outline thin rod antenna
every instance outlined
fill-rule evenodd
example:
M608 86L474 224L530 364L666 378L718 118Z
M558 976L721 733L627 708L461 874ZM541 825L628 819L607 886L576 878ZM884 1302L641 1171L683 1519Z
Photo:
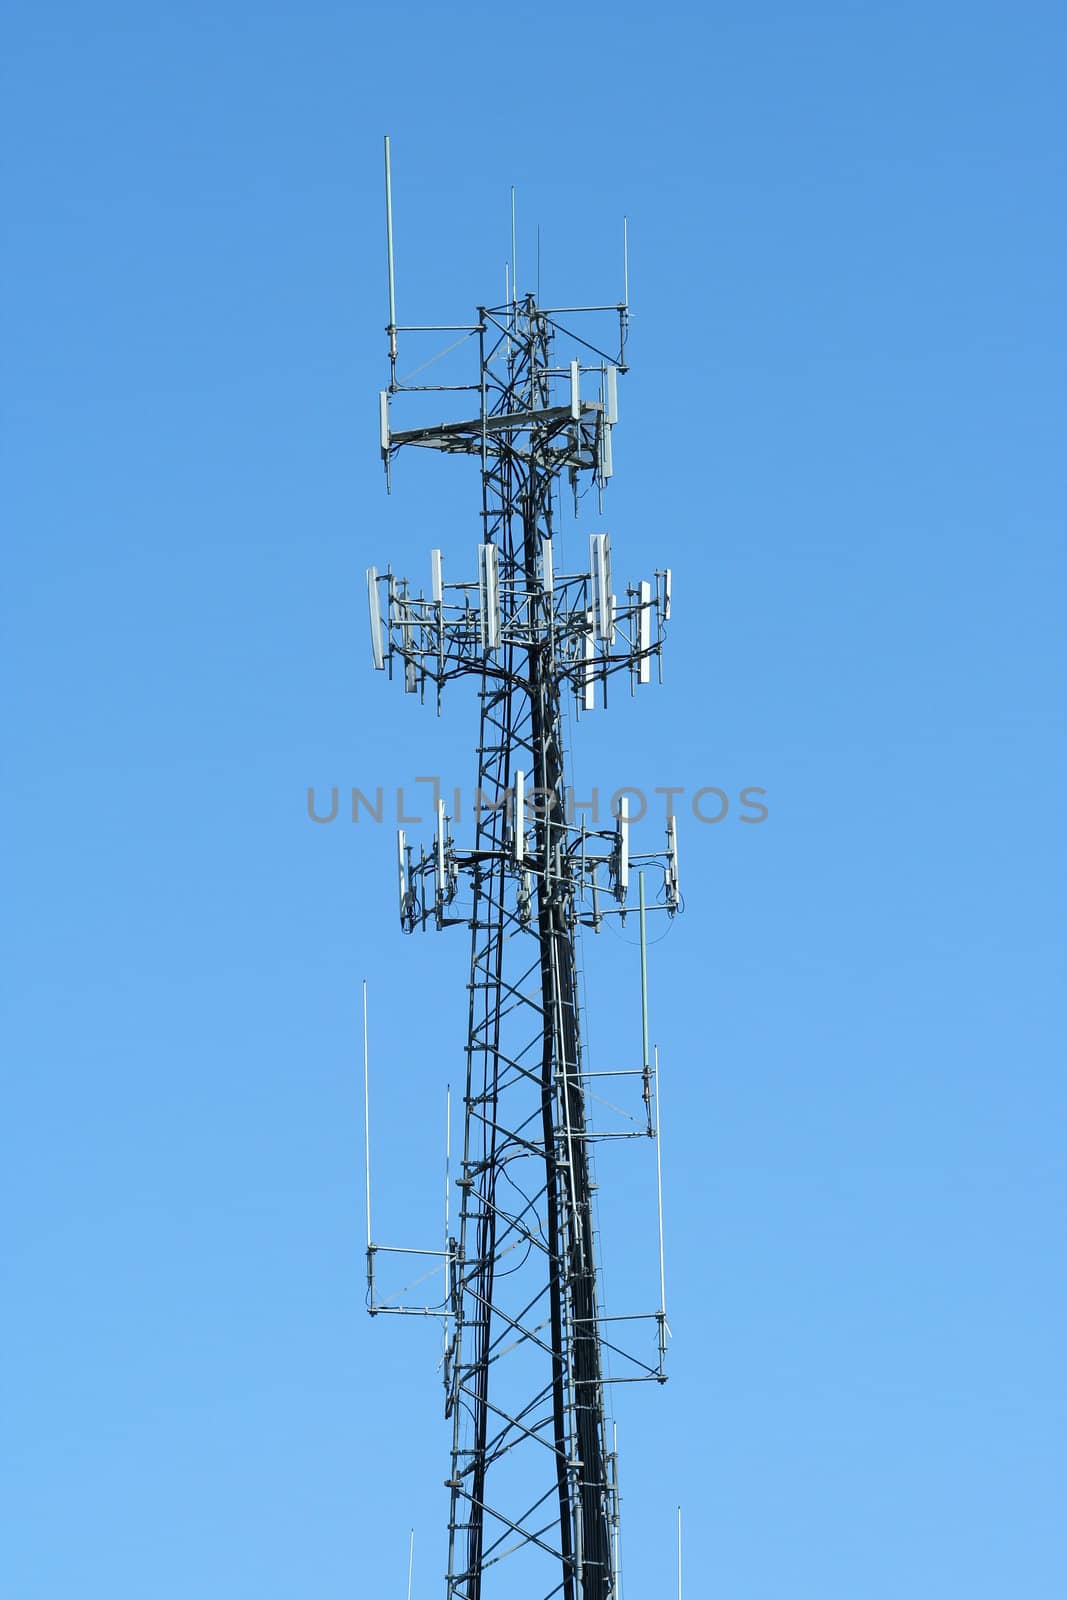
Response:
M452 1290L452 1271L450 1229L451 1141L451 1088L449 1083L446 1087L446 1120L444 1194L444 1235L443 1239L444 1275L444 1295L447 1306ZM449 1319L447 1313L442 1325L442 1359L446 1373L446 1393L449 1343Z
M662 1174L662 1135L660 1102L658 1045L654 1049L657 1185L660 1283L660 1300L659 1331L661 1360L665 1357L666 1349L667 1321L665 1291L665 1265Z
M678 1600L682 1600L683 1594L683 1572L682 1549L682 1509L679 1505L677 1509L677 1588Z
M623 245L624 309L628 310L629 304L629 274L628 251L628 219L624 214L623 223Z
M366 1266L368 1309L375 1314L374 1269L374 1247L372 1241L371 1208L371 1181L369 1103L369 1041L368 1018L368 986L365 977L362 982L363 1065L364 1069L364 1104L366 1207L367 1241L366 1256Z
M622 1579L620 1536L620 1504L618 1474L618 1433L617 1424L613 1422L612 1431L613 1466L615 1509L613 1536L615 1576L617 1590L621 1600L623 1592Z
M511 253L512 273L512 292L516 306L518 299L517 287L518 283L516 229L516 191L514 186L511 186L511 229L512 249Z
M538 222L536 229L536 295L538 304L541 304L541 226Z
M444 1214L445 1236L445 1249L447 1254L449 1246L449 1224L451 1145L451 1091L450 1084L446 1086L446 1140L445 1163L445 1197Z
M395 363L397 353L394 256L391 169L390 137L386 134L384 141L387 249L389 307L389 318L390 360Z
M367 1244L368 1252L372 1249L371 1215L371 1175L370 1152L369 1107L369 1046L368 1023L368 992L367 979L362 981L363 1060L364 1072L365 1167Z
M645 876L643 870L638 873L639 893L639 927L641 1002L642 1024L642 1070L647 1075L649 1065L648 1010Z
M408 1576L407 1587L407 1600L412 1600L413 1564L415 1535L413 1528L410 1532L409 1550Z
M648 1016L647 957L645 875L642 870L638 875L639 895L640 984L641 992L642 1038L642 1094L646 1110L647 1130L649 1134L653 1133L652 1109L650 1091Z

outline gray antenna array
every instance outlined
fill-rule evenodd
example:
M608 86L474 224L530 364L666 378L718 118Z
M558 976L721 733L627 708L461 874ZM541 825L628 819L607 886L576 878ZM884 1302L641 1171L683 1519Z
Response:
M387 477L398 454L410 447L475 458L481 474L480 532L468 547L468 576L452 581L454 555L428 554L429 593L388 570L367 570L372 666L401 678L406 692L440 699L448 681L472 677L481 694L474 839L461 848L438 796L433 837L420 849L398 836L397 884L402 929L465 925L471 937L462 1145L447 1191L444 1249L420 1251L381 1245L371 1238L368 1134L368 1305L372 1314L436 1316L443 1323L445 1412L452 1429L447 1587L448 1600L511 1600L515 1595L610 1600L619 1595L617 1457L605 1399L610 1383L665 1380L667 1329L659 1199L659 1309L608 1316L599 1305L592 1149L604 1139L656 1139L658 1196L659 1061L648 1045L645 916L681 909L674 822L662 850L636 851L625 796L609 829L591 828L570 814L563 719L568 700L578 715L606 703L609 683L622 674L636 693L659 667L670 606L670 572L617 588L609 533L593 530L576 570L559 557L558 524L564 483L577 508L586 487L601 495L610 477L628 328L628 242L624 225L623 300L613 305L547 308L517 286L512 195L512 265L505 304L479 308L472 323L433 326L397 324L389 140L385 140L390 382L380 397L380 446ZM592 1068L583 1052L576 943L579 930L630 914L640 919L642 1036L632 1064ZM399 342L425 333L458 336L476 357L466 382L436 385L397 378ZM426 1256L436 1288L430 1305L377 1289L381 1257ZM456 418L424 426L394 425L424 393L448 394ZM590 1108L605 1089L634 1108L594 1126Z

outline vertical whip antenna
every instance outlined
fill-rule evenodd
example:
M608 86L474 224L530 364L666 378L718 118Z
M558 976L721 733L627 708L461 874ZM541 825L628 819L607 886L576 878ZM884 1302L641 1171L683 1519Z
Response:
M613 1539L616 1587L620 1597L622 1594L622 1578L620 1528L621 1521L618 1458L618 1427L613 1421L612 1432L614 1498Z
M452 1265L453 1257L450 1224L451 1150L451 1084L446 1089L445 1169L444 1176L444 1232L443 1243L444 1265L444 1302L447 1308L450 1304L452 1289ZM450 1316L447 1311L442 1323L442 1366L445 1371L446 1394L448 1389L450 1345Z
M368 1020L368 992L367 979L362 980L362 1023L363 1041L365 1185L367 1278L371 1307L374 1302L373 1279L374 1251L372 1241L371 1202L371 1167L369 1113L369 1043Z
M656 1136L658 1231L660 1285L659 1338L661 1373L666 1354L666 1345L669 1329L667 1318L665 1292L665 1262L662 1175L662 1149L658 1045L654 1051L655 1108Z
M624 311L628 311L629 305L629 260L628 237L628 219L624 214L623 221L623 307Z
M390 138L385 134L384 143L386 217L389 317L388 327L391 369L391 387L395 387L397 348L393 227Z
M449 1251L450 1201L451 1147L451 1086L447 1084L446 1089L445 1189L444 1196L444 1236L446 1259Z
M682 1550L682 1509L679 1505L677 1509L677 1590L678 1600L683 1600L683 1573Z
M415 1536L413 1528L410 1532L409 1548L408 1576L407 1587L407 1600L412 1600L413 1565Z
M512 286L513 304L517 306L518 300L518 271L517 248L516 209L516 190L514 184L511 188L511 244Z
M639 925L642 1049L641 1055L642 1069L642 1094L645 1105L649 1134L653 1132L651 1110L649 1046L647 962L645 875L641 870L638 875L639 889Z

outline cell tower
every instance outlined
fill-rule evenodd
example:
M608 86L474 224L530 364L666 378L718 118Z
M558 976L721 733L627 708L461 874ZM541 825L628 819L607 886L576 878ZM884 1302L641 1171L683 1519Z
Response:
M612 443L628 325L627 264L622 300L614 305L552 308L519 291L513 252L504 301L461 326L397 325L389 140L385 140L390 380L380 397L381 454L386 468L408 447L473 457L481 470L480 522L470 577L448 582L441 550L430 551L428 594L388 570L367 572L373 666L401 677L405 693L440 696L446 682L473 677L481 695L474 838L466 849L455 841L444 797L437 797L435 836L418 850L399 832L397 870L402 929L466 925L471 936L462 1151L449 1181L443 1249L400 1253L433 1257L444 1278L438 1302L426 1307L378 1291L376 1271L393 1248L374 1243L370 1232L368 1132L368 1305L372 1314L426 1315L442 1319L445 1414L452 1428L447 1583L448 1600L610 1600L619 1594L617 1455L604 1395L610 1382L663 1381L667 1339L660 1198L658 1310L608 1316L599 1303L591 1167L594 1142L620 1138L655 1139L659 1194L658 1060L647 1044L646 915L680 909L675 824L669 820L663 852L635 853L625 794L607 831L574 814L565 763L565 712L570 701L579 716L606 701L608 679L625 673L634 693L658 666L672 598L669 570L615 593L608 533L591 533L581 571L559 571L553 557L561 502L592 486L600 498L612 472ZM640 930L642 1037L631 1064L588 1063L582 1053L577 932L631 914ZM411 383L398 378L399 338L431 332L466 342L478 365L463 384ZM459 419L400 429L393 414L426 392L447 396ZM632 1110L594 1127L589 1111L612 1079Z

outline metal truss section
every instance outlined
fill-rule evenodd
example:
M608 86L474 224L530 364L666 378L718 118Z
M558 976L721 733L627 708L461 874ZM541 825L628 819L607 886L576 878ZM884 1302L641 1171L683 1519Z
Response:
M631 914L640 920L643 991L646 912L673 915L681 906L674 823L662 851L635 852L625 798L610 829L589 829L568 818L562 697L588 710L610 675L626 671L635 690L658 668L671 601L669 570L615 595L608 534L592 533L586 570L554 572L553 545L563 485L576 493L583 478L600 492L612 474L618 379L626 370L627 305L588 308L597 326L615 322L618 343L574 331L575 308L542 309L531 294L478 312L475 322L453 328L479 355L469 381L417 390L477 395L473 417L395 430L394 409L416 387L397 380L398 326L390 293L391 383L380 399L381 448L386 470L407 447L473 456L479 461L482 493L476 576L448 582L442 552L431 554L428 593L388 571L368 570L367 586L374 667L401 676L408 693L473 676L481 695L474 838L459 844L440 797L433 837L416 851L401 832L396 860L402 928L466 926L471 938L462 1140L443 1250L415 1252L368 1244L369 1309L376 1315L426 1315L442 1321L445 1411L451 1425L447 1589L448 1600L612 1599L618 1595L619 1478L606 1398L612 1384L663 1380L668 1333L662 1287L657 1310L606 1315L600 1307L593 1146L607 1139L658 1139L658 1085L645 1030L641 1058L623 1066L589 1064L583 1053L576 940L580 929ZM387 1257L426 1256L431 1292L382 1292L378 1283ZM646 906L647 875L660 885Z
M643 908L644 913L665 910L673 915L680 907L675 819L668 824L666 850L634 854L629 845L629 824L623 804L613 833L557 822L547 860L537 849L537 809L552 807L552 797L527 790L520 770L513 787L495 801L506 809L508 842L503 863L512 893L496 908L501 916L513 918L517 930L538 936L533 917L536 890L541 886L568 907L572 926L585 925L598 932L605 918L616 917L623 921L638 909L636 879L642 868L654 870L662 879L661 899ZM409 933L432 922L439 928L470 919L456 902L461 882L473 889L475 879L486 874L492 858L483 851L457 851L443 800L438 800L437 830L431 845L416 856L404 830L398 830L399 911L402 928Z
M622 601L609 592L600 606L597 575L583 574L555 577L551 591L530 591L500 576L499 547L487 544L479 550L480 581L441 585L437 596L410 592L409 581L370 567L367 574L374 665L380 670L401 671L406 691L424 693L428 681L440 688L448 680L477 671L500 679L506 670L498 652L508 643L526 650L552 650L560 680L568 682L581 705L613 674L627 670L633 684L649 682L651 661L661 659L670 580L670 571L656 572L654 582L628 586ZM440 571L440 552L434 551L433 567Z

